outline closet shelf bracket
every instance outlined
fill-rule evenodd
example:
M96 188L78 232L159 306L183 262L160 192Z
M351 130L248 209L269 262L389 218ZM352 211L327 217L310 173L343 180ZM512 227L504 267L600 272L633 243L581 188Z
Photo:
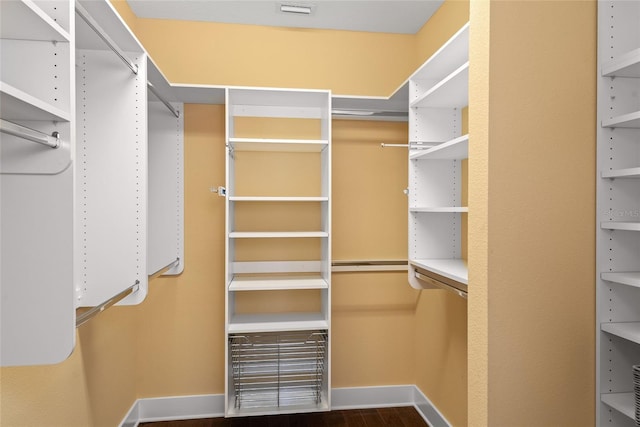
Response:
M123 299L131 294L138 291L140 283L137 279L134 284L106 301L94 307L83 313L76 318L76 328L82 325L90 320L97 315L102 312L106 309L117 303Z
M0 120L0 132L11 135L33 142L47 146L54 149L59 148L60 144L60 139L59 134L57 131L49 135L43 133L17 124L1 119Z

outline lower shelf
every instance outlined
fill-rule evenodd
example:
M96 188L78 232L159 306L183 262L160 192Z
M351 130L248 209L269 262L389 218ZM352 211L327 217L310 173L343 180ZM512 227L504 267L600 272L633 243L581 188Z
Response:
M231 317L228 327L228 334L245 333L269 332L282 331L306 331L318 329L328 329L328 321L322 313L281 313L273 314L269 313L267 314L236 314Z
M628 393L609 393L601 395L601 401L612 408L620 412L631 419L635 419L635 397L633 392Z
M422 269L428 270L450 279L466 285L468 284L468 270L466 261L462 259L411 259L410 263Z
M327 398L328 386L327 376L328 354L328 335L326 330L315 330L311 331L291 331L271 333L233 334L229 336L229 355L230 371L227 415L256 415L260 414L325 410L329 407Z

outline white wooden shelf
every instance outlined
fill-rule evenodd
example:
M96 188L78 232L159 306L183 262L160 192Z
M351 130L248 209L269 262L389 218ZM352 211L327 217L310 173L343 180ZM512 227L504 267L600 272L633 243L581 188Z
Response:
M308 289L328 289L328 283L319 275L317 276L279 276L257 277L242 277L234 276L229 286L229 291L258 291L275 290Z
M612 272L608 273L601 273L601 279L611 282L631 286L640 288L640 272Z
M328 233L320 231L299 231L297 232L233 232L229 233L229 238L298 238L319 238L328 237Z
M465 260L459 259L411 259L410 263L416 266L433 272L463 284L468 284L468 268Z
M469 135L467 134L427 149L421 150L413 150L409 156L410 160L460 160L468 158L468 149Z
M601 228L611 230L635 231L640 231L640 222L618 222L611 221L607 222L601 222Z
M602 127L609 128L631 128L640 129L640 111L634 112L602 120Z
M293 152L319 152L326 148L328 144L328 140L313 140L291 139L270 139L248 138L229 138L229 143L232 148L237 151L270 151Z
M634 168L617 169L608 171L602 173L602 178L640 178L640 167L636 167Z
M453 108L466 106L468 103L468 75L469 63L467 62L457 69L422 95L410 104L411 108L421 107L444 108Z
M409 212L422 213L461 213L468 212L468 207L413 207L409 208Z
M427 61L410 76L410 80L439 80L456 68L461 64L467 60L469 47L469 23L467 23L432 55Z
M638 48L621 55L603 64L602 69L602 75L606 77L633 77L640 78L640 48Z
M286 414L298 414L311 412L326 411L330 409L325 396L319 404L297 405L291 405L269 408L262 407L237 409L231 405L227 415L228 417L249 416L285 415Z
M635 419L635 397L633 391L628 393L609 393L601 394L601 401L607 405L623 414L631 419Z
M236 314L232 316L228 326L228 334L264 332L293 331L309 330L328 329L328 320L320 313L282 313L270 314Z
M328 201L328 197L316 196L307 197L275 196L230 196L228 201L237 202L324 202Z
M44 41L69 42L71 38L69 32L64 29L41 9L37 4L30 0L13 0L11 1L3 1L2 10L2 15L0 19L0 38L5 39Z
M69 112L62 110L4 82L0 82L0 116L6 120L36 120L59 121L70 121L71 115Z
M601 323L601 330L610 334L620 337L640 345L640 322L615 322L613 323ZM628 375L631 376L631 371Z

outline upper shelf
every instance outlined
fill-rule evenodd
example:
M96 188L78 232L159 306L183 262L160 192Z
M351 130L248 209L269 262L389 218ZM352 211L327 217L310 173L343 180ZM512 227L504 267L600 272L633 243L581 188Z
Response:
M328 146L328 140L314 140L292 139L271 139L249 138L229 138L229 143L232 148L237 151L271 151L294 152L320 152Z
M601 329L605 332L625 339L640 345L640 322L616 322L614 323L605 323L601 324Z
M329 234L327 232L317 231L310 231L288 232L240 232L237 231L229 233L229 238L317 238L328 237Z
M640 178L640 167L636 167L632 168L618 169L604 172L602 172L602 178Z
M421 95L411 102L410 107L454 108L468 105L468 77L469 63L467 62L461 66Z
M329 198L320 196L301 197L289 196L228 196L229 201L240 202L324 202L329 200Z
M465 260L459 259L411 259L410 263L416 266L430 271L468 286L468 268Z
M467 23L455 34L418 69L410 77L411 80L439 80L457 68L463 63L468 60L469 42L469 23Z
M609 128L633 128L640 129L640 111L634 112L618 116L608 119L602 120L602 127Z
M640 48L638 48L626 53L603 64L602 69L602 75L608 77L633 77L640 78Z
M34 40L45 41L70 42L70 34L49 16L36 4L30 0L19 0L3 1L2 8L2 13L0 19L0 38L5 39Z
M69 112L60 109L18 89L4 82L0 82L0 117L7 120L40 120L63 121L69 121L71 116Z
M640 288L640 272L611 272L607 273L601 273L601 279L611 282L631 286Z
M467 134L427 149L421 150L411 150L409 157L412 160L460 160L468 158L468 149L469 135Z

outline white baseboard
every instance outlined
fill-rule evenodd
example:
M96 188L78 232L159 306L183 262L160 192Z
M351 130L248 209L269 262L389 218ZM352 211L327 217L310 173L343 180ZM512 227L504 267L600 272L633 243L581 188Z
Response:
M331 408L335 410L409 406L414 406L419 413L431 427L451 427L446 419L420 390L414 385L400 385L398 386L388 386L337 388L331 390L332 397ZM221 417L224 416L224 395L220 394L213 395L200 395L137 399L121 423L119 427L136 427L141 422Z

